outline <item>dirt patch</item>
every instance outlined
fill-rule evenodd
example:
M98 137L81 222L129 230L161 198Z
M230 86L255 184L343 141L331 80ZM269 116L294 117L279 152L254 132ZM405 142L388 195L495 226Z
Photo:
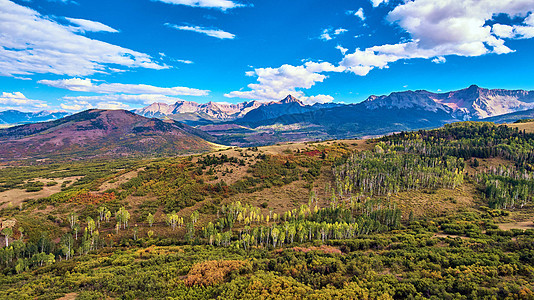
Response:
M140 169L128 172L117 177L113 178L113 179L103 183L100 187L99 192L103 192L109 189L116 189L122 184L127 182L133 178L137 177L139 172L144 170L144 168L140 168Z
M500 158L489 158L483 159L477 158L478 163L479 161L479 166L475 168L471 165L474 163L475 158L472 158L466 161L466 169L467 173L472 175L474 174L487 172L490 169L500 166L500 165L508 167L512 166L513 164L511 161Z
M454 235L442 233L435 233L433 237L436 238L456 238L465 239L469 239L469 238L464 236Z
M65 294L63 297L56 299L59 300L72 300L76 299L76 298L78 294L76 293L67 293L69 294Z
M499 228L499 229L503 230L520 229L525 230L530 229L534 229L534 223L531 221L526 221L522 222L504 223L496 224Z
M80 176L76 176L72 177L68 177L60 179L48 179L36 178L35 180L45 183L45 185L42 190L35 192L27 192L23 189L13 189L2 192L0 192L0 209L5 208L9 206L17 207L26 200L33 200L48 197L52 195L61 191L61 186L65 181L69 181L73 182L82 177ZM53 181L57 182L58 184L51 186L46 186L47 183Z
M323 245L319 246L321 247L295 247L291 248L293 251L298 252L302 252L306 253L312 251L319 251L330 254L342 254L342 251L339 249L331 246Z
M279 215L287 211L298 207L303 204L307 204L309 197L309 191L304 187L305 183L304 181L296 181L283 186L277 186L251 193L244 193L231 196L225 202L229 203L239 201L244 204L249 204L254 207L262 207L262 203L267 203L267 208L261 208L261 213L268 216L270 208L271 210Z

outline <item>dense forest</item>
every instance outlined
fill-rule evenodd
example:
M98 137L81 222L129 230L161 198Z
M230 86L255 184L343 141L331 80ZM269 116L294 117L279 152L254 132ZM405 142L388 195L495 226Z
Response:
M430 131L404 132L366 141L334 141L229 149L202 155L139 160L98 161L70 163L46 162L0 168L0 194L40 195L16 203L0 202L3 241L0 250L0 298L23 299L104 299L393 299L534 299L534 206L532 200L534 188L534 135L508 126L477 122L461 122Z

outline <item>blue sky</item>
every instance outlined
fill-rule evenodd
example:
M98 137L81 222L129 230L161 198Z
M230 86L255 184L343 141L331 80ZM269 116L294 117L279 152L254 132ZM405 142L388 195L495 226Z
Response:
M534 0L338 0L334 1L300 0L289 1L219 0L0 0L0 110L17 109L26 111L57 110L77 111L93 107L108 108L137 108L156 102L174 103L178 100L231 102L280 100L290 93L307 103L326 102L358 103L372 94L387 94L394 91L424 89L432 91L446 91L464 88L472 84L490 88L523 89L534 90L534 59Z

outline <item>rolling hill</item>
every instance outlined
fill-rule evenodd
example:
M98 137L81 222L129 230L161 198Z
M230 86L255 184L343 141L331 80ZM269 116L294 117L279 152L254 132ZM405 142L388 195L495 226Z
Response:
M111 157L173 155L202 152L212 150L215 146L200 137L209 138L205 133L183 124L169 120L149 119L124 110L88 110L54 121L18 126L0 130L0 156L4 160L32 158L51 158L68 157L72 159L90 158L105 156Z

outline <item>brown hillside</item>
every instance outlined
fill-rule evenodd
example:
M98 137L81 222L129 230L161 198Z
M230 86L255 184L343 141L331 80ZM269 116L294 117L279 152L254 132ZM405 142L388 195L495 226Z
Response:
M208 151L213 148L212 144L195 135L195 129L177 122L146 118L124 110L88 110L56 121L24 125L0 130L0 156L3 160L57 158L68 155L72 159L87 158L107 156L113 157L134 156L176 155Z

